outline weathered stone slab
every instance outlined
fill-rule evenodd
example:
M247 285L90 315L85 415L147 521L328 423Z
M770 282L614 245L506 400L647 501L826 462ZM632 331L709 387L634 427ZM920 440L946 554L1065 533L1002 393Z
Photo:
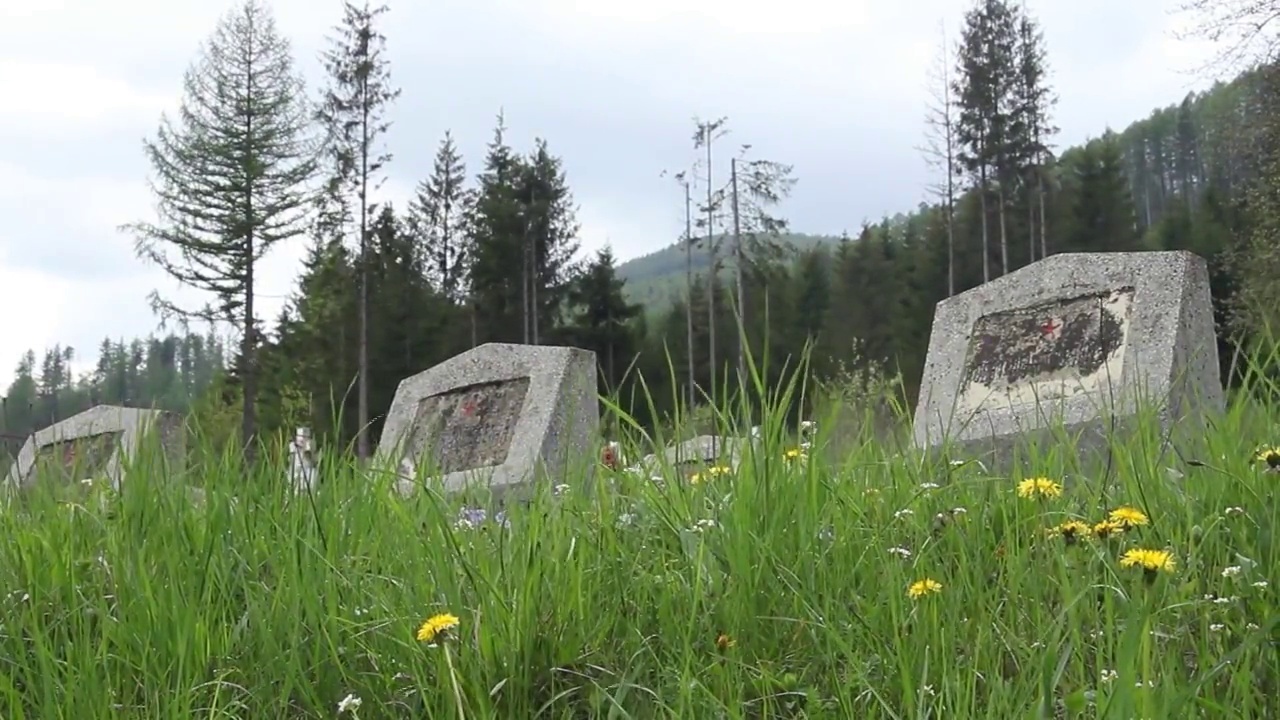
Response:
M1054 255L937 304L913 428L916 447L933 448L947 441L977 451L982 446L995 450L1013 443L1033 441L1058 423L1083 442L1104 438L1109 428L1133 419L1146 403L1156 406L1162 430L1204 412L1220 411L1224 406L1206 262L1190 252L1074 253Z
M723 465L736 469L743 453L743 446L748 441L741 438L710 435L700 435L667 447L660 455L651 454L642 459L640 466L646 473L655 474L661 472L664 466L674 469L680 475L689 474L710 466Z
M99 405L34 433L22 447L6 478L6 486L25 487L33 483L39 473L59 473L72 482L88 478L106 477L117 490L121 481L124 461L135 453L148 433L158 432L162 448L173 458L182 447L183 430L181 417L170 412L108 405Z
M594 451L599 423L595 353L577 348L490 343L475 348L400 382L386 421L378 448L378 457L401 468L401 492L420 464L435 468L444 491L456 491L475 485L486 486L496 495L532 481L539 471L563 479L569 472L590 473L596 461Z

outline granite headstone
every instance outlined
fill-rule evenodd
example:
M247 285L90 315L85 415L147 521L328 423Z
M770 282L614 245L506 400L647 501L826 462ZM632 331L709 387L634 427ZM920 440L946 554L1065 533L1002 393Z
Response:
M477 347L400 382L387 417L378 448L378 456L398 467L401 476L397 489L403 494L411 491L419 465L425 465L447 493L478 485L487 488L496 496L531 482L542 472L560 481L572 472L591 473L599 421L595 353L570 347L489 343Z
M913 427L915 447L929 449L945 443L999 456L1016 443L1051 437L1051 429L1058 425L1083 444L1105 440L1109 431L1124 426L1146 407L1154 407L1163 432L1206 412L1220 411L1224 406L1206 262L1190 252L1068 253L1054 255L937 304Z
M99 405L34 433L22 447L6 478L6 486L25 487L31 485L39 475L60 475L69 481L105 477L118 490L122 478L124 461L133 456L149 432L159 432L162 450L172 458L180 451L183 433L181 417L171 412L107 405Z

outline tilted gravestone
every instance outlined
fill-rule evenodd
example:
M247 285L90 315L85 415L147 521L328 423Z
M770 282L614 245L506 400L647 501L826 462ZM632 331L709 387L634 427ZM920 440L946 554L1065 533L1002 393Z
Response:
M1054 255L937 304L914 422L914 442L918 448L932 448L946 442L997 455L1017 443L1052 438L1051 427L1060 426L1083 444L1104 440L1112 428L1125 427L1148 402L1155 405L1163 432L1190 417L1224 407L1206 262L1188 251L1114 253L1071 253Z
M488 343L466 352L400 382L378 445L378 457L398 465L402 477L397 489L403 494L413 489L410 482L420 464L432 468L445 491L456 491L475 485L486 486L496 495L531 482L540 471L556 478L592 471L599 418L595 353L577 348Z
M171 412L107 405L100 405L35 432L22 447L6 478L6 486L25 487L34 483L38 475L60 475L68 481L105 477L119 489L125 460L135 454L149 433L158 431L162 449L172 458L180 451L183 433L181 417Z

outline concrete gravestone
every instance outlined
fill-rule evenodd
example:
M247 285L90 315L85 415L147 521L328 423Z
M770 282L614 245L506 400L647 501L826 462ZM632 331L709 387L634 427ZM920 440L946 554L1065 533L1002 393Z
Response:
M1156 403L1164 431L1187 416L1224 407L1206 263L1192 252L1076 253L1055 255L938 303L913 427L916 447L934 447L948 440L959 445L1008 445L1061 422L1070 434L1087 431L1081 442L1104 437L1109 413L1120 419L1134 416L1141 403Z
M124 460L135 453L149 431L159 432L162 446L170 455L180 447L182 432L181 417L169 412L104 405L100 405L37 432L26 441L9 471L6 482L9 486L24 487L33 483L39 475L62 475L68 482L105 476L118 489L121 480Z
M455 491L474 484L486 485L496 494L531 481L539 470L562 479L576 460L583 460L581 470L590 472L599 419L595 354L578 348L490 343L475 348L400 382L386 421L378 448L378 456L398 463L402 477L399 489L403 493L410 489L407 483L421 463L434 469L446 491Z

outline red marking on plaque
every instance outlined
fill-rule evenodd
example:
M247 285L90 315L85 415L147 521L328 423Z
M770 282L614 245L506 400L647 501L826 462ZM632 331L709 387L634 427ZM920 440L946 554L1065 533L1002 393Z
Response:
M614 450L611 446L606 446L602 451L602 464L612 470L616 470L618 466L618 459Z
M1043 338L1048 339L1055 339L1059 336L1062 325L1056 322L1051 318L1038 327Z

